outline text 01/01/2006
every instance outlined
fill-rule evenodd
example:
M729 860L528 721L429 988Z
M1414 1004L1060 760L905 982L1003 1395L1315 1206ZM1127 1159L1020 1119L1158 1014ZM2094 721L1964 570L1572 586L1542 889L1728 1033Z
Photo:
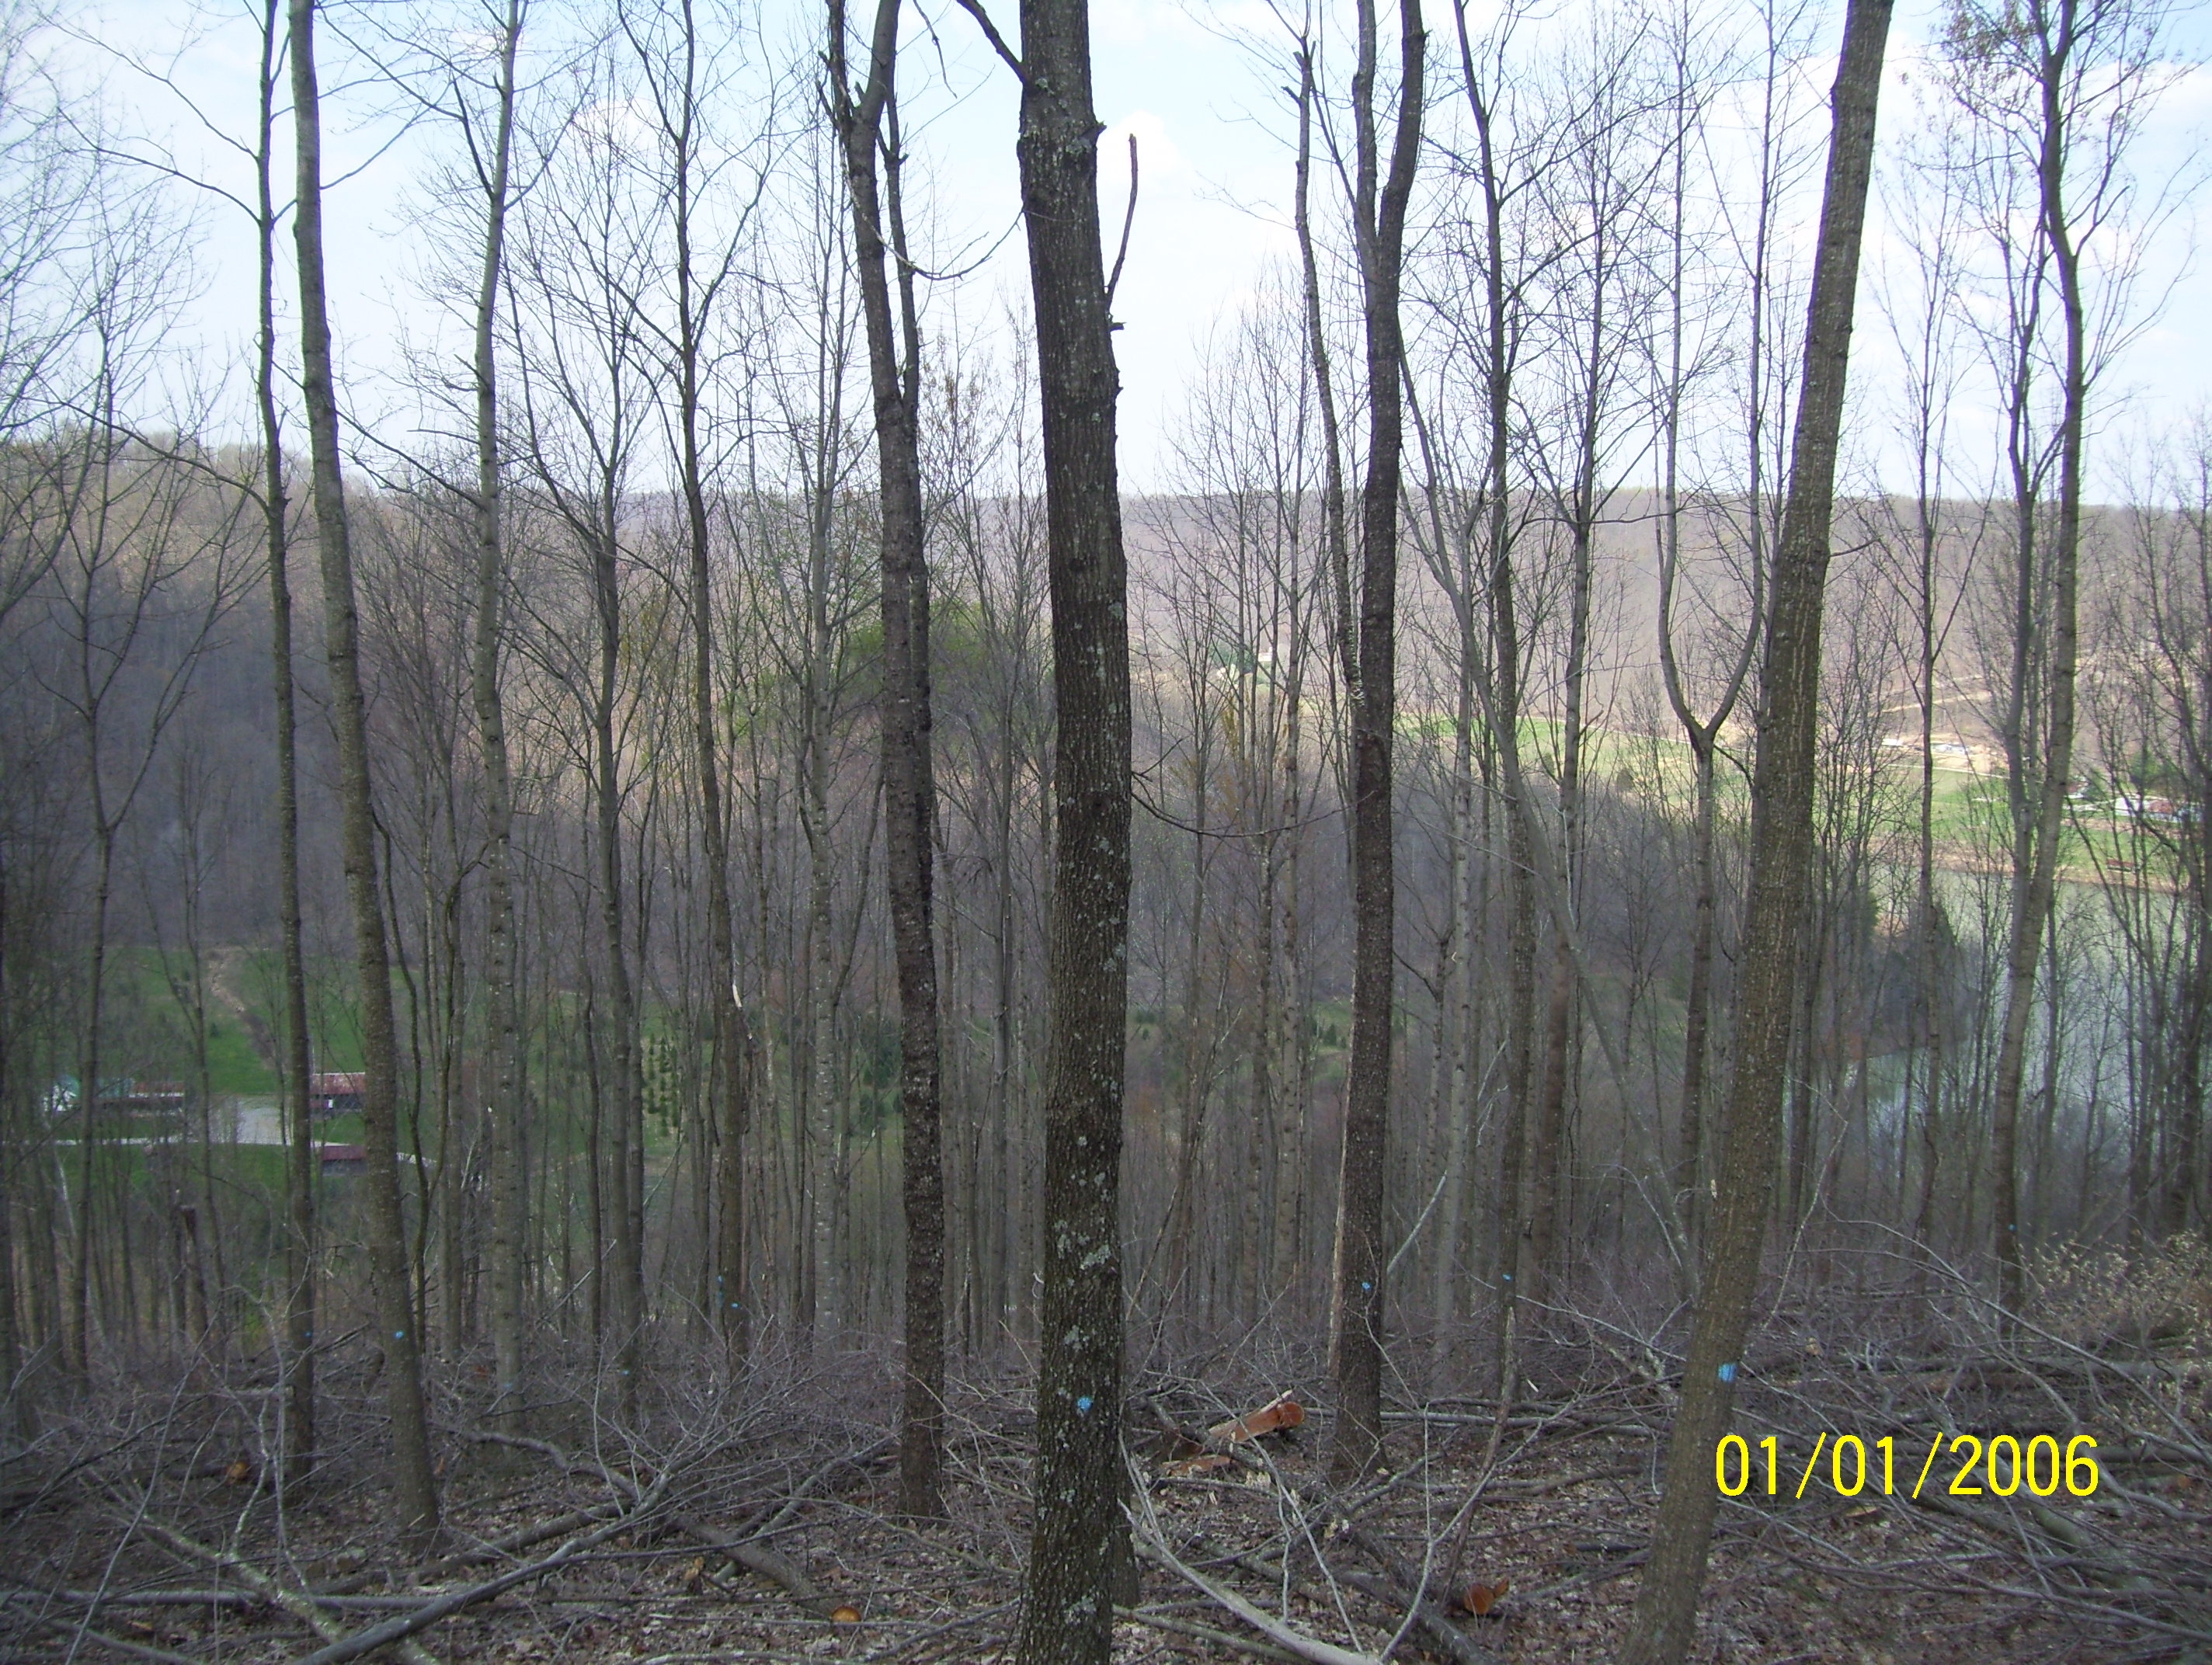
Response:
M2099 1480L2094 1435L2075 1435L2062 1443L2053 1434L1998 1435L1985 1443L1977 1435L1936 1431L1909 1495L1918 1498L1948 1439L1948 1453L1959 1461L1944 1491L1954 1496L2012 1496L2024 1487L2037 1497L2051 1497L2063 1488L2072 1497L2086 1498L2095 1492ZM1896 1492L1896 1439L1887 1435L1869 1443L1856 1435L1838 1435L1832 1443L1824 1431L1799 1474L1792 1497L1803 1498L1826 1451L1830 1460L1823 1478L1838 1496L1858 1496L1875 1477L1869 1470L1878 1461L1881 1493L1889 1496ZM1719 1491L1729 1497L1740 1497L1752 1487L1755 1468L1753 1446L1741 1435L1729 1434L1715 1448L1715 1480ZM1756 1443L1764 1460L1765 1496L1780 1496L1787 1469L1777 1436Z

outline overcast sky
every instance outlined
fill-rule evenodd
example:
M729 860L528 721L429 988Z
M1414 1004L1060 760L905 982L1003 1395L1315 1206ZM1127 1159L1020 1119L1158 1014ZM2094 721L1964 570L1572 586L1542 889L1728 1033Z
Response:
M1097 106L1109 129L1102 147L1102 208L1113 240L1126 191L1127 134L1139 137L1143 185L1126 274L1117 297L1125 485L1139 490L1172 483L1171 436L1208 333L1233 314L1269 266L1293 257L1286 212L1291 175L1286 100L1238 35L1271 27L1261 0L1102 0L1094 6ZM995 252L963 289L957 304L969 318L991 315L1026 286L1012 147L1017 100L1012 79L951 0L931 0L923 11L935 31L903 73L920 131L909 134L930 183L929 218L944 258ZM422 307L409 284L416 263L404 198L422 176L422 155L341 88L328 105L330 174L359 167L330 197L333 298L347 369L358 386L392 371L398 342ZM2107 382L2107 423L2154 431L2173 425L2212 388L2212 283L2196 253L2207 193L2200 190L2168 221L2147 260L2153 292L2172 289L2159 321L2143 334ZM112 0L82 15L88 32L174 66L176 85L215 121L242 134L251 126L257 45L242 0L218 0L208 9L159 0ZM253 326L250 230L234 210L204 202L199 295L189 325L212 362L236 358ZM175 97L111 65L104 72L110 114L125 128L161 137L188 171L239 191L250 181L243 160L210 143ZM2193 165L2212 126L2212 76L2198 70L2166 98L2139 152L2145 174L2156 177ZM1929 12L1916 5L1898 19L1882 134L1893 144L1916 118L1902 84ZM761 31L772 47L795 53L815 17L811 6L773 0ZM1864 386L1880 373L1878 332L1862 327L1855 380ZM1877 210L1868 264L1878 270L1885 246ZM1439 3L1431 26L1443 40L1451 14ZM1014 29L1012 0L997 0L1007 33ZM2192 50L2207 36L2201 15L2191 25Z

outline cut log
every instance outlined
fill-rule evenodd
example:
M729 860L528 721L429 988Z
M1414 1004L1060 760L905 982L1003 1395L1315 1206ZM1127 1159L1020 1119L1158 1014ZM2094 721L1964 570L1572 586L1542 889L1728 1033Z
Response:
M1207 1431L1209 1438L1231 1444L1243 1443L1268 1433L1300 1427L1305 1419L1304 1408L1287 1392L1255 1412L1220 1423Z

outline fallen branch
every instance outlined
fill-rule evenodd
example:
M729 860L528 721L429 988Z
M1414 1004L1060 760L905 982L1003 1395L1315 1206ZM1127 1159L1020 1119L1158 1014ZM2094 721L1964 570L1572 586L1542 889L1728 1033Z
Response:
M2045 1506L2031 1503L2028 1515L2045 1535L2075 1552L2073 1561L2077 1569L2100 1585L2121 1593L2156 1596L2163 1593L2156 1583L2109 1555L2080 1526ZM2041 1559L2014 1520L1932 1493L1920 1500L1917 1505L1966 1522L2003 1547L2021 1555L2033 1566Z
M1382 1665L1379 1656L1343 1649L1307 1636L1273 1618L1231 1589L1217 1585L1179 1560L1148 1525L1133 1522L1137 1549L1166 1567L1283 1650L1310 1665Z
M295 1665L337 1665L386 1645L399 1642L465 1608L495 1597L508 1589L551 1573L582 1553L631 1527L658 1502L668 1481L665 1474L639 1498L636 1506L589 1533L571 1539L548 1558L507 1571L478 1584L442 1594L405 1613L331 1641L331 1644L302 1657Z
M1435 1601L1425 1596L1413 1602L1414 1619L1432 1644L1462 1665L1499 1665L1498 1657L1462 1632ZM1353 1571L1341 1571L1334 1574L1346 1584L1388 1605L1407 1606L1407 1595L1391 1580Z
M823 1593L793 1560L763 1544L732 1539L689 1516L678 1516L674 1523L696 1540L715 1551L738 1566L768 1578L783 1588L810 1616L827 1621L842 1604Z
M621 1505L610 1503L574 1510L563 1516L528 1527L489 1541L447 1555L427 1570L431 1577L448 1576L470 1565L490 1561L604 1521L621 1512Z
M534 1453L550 1459L563 1473L596 1478L635 1504L641 1496L638 1484L617 1472L595 1455L587 1461L549 1440L474 1427L464 1427L455 1431L471 1441Z
M898 1437L887 1434L867 1447L848 1452L821 1466L779 1504L763 1524L748 1525L742 1535L748 1538L771 1535L787 1522L819 1487L843 1468L866 1467L896 1448Z
M1339 1531L1373 1561L1383 1576L1379 1582L1355 1573L1340 1574L1346 1583L1377 1599L1402 1607L1411 1605L1415 1620L1425 1634L1462 1665L1498 1665L1497 1656L1476 1643L1453 1624L1441 1605L1431 1597L1420 1575L1383 1541L1347 1519L1340 1523Z
M190 1656L113 1636L82 1622L51 1615L41 1615L33 1622L129 1656L158 1662L160 1665L202 1665Z
M250 1562L232 1553L201 1543L149 1516L140 1523L143 1528L177 1553L229 1571L257 1595L287 1612L329 1643L343 1636L343 1627L304 1593L284 1587ZM440 1665L434 1657L419 1645L410 1643L401 1649L402 1657L410 1665Z
M1301 1656L1272 1643L1238 1637L1187 1620L1140 1608L1116 1607L1116 1618L1169 1633L1262 1658L1297 1662Z
M0 1602L58 1601L81 1606L118 1608L173 1607L209 1607L254 1611L275 1605L270 1597L256 1591L209 1589L165 1589L113 1593L65 1589L50 1590L21 1589L0 1591ZM418 1598L311 1591L303 1595L317 1607L341 1610L385 1610L413 1608Z

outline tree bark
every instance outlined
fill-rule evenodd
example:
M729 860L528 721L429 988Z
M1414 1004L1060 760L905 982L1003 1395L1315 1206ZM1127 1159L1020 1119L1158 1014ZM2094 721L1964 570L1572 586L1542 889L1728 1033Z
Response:
M392 1431L393 1484L402 1540L410 1553L426 1556L438 1539L439 1517L409 1279L396 1138L398 1054L384 916L378 886L374 816L351 550L340 461L338 420L325 276L319 93L313 43L315 0L290 0L292 78L297 156L295 234L301 301L302 391L309 421L319 550L325 594L325 649L339 763L343 867L354 930L364 1055L363 1152L371 1282L384 1363L381 1373Z
M487 1044L490 1061L491 1312L496 1414L514 1414L524 1393L523 1243L525 1223L516 950L512 872L513 786L499 676L507 576L495 329L502 276L515 95L515 64L523 21L522 0L508 0L500 46L498 106L484 188L484 232L474 322L474 362L477 484L473 503L477 556L474 632L471 665L471 694L485 777L486 982Z
M293 608L289 566L288 501L281 422L276 403L276 239L279 222L272 175L283 18L280 0L265 0L262 25L256 208L259 309L255 389L263 439L261 503L264 521L271 617L272 687L276 722L280 950L284 987L277 1065L286 1132L284 1274L284 1458L289 1484L307 1479L316 1448L315 1320L316 1188L319 1166L313 1150L309 1042L300 875L296 697L292 647Z
M1689 64L1677 58L1671 107L1669 218L1668 367L1664 394L1662 447L1662 483L1659 542L1658 641L1663 687L1692 752L1694 766L1694 897L1685 1017L1680 1113L1673 1190L1682 1200L1682 1281L1694 1299L1694 1272L1702 1243L1709 1198L1705 1131L1714 962L1718 934L1716 844L1717 754L1719 738L1747 684L1761 632L1765 575L1757 531L1756 455L1754 451L1750 595L1742 641L1711 717L1702 720L1690 706L1675 648L1673 603L1681 554L1680 458L1686 331L1686 171L1697 112ZM1753 343L1754 380L1759 348L1759 292L1755 286Z
M678 86L660 99L659 113L674 159L670 192L677 298L674 340L678 472L684 517L687 592L691 626L690 704L708 901L708 1060L707 1078L714 1156L709 1298L729 1367L741 1368L750 1352L751 1311L746 1286L744 1147L750 1118L747 1024L737 983L733 905L729 878L729 811L725 798L714 696L715 630L711 560L712 543L701 433L705 329L730 268L728 257L703 283L698 269L695 216L701 185L694 176L700 155L699 34L692 0L683 0Z
M1994 1170L1993 1225L2000 1270L2000 1302L2008 1314L2017 1312L2023 1295L2023 1257L2019 1230L2018 1124L2042 934L2051 908L2075 737L2081 459L2088 378L2086 311L2079 257L2065 196L2069 135L2063 96L2075 40L2075 0L2057 0L2056 20L2042 3L2032 8L2032 49L2037 53L2040 124L2038 165L2040 229L2057 276L2063 338L2058 496L2051 553L2051 602L2045 754L2033 830L2033 853L2024 882L2014 890L2007 960L2007 994L1991 1113Z
M1036 327L1042 427L1055 721L1054 844L1048 942L1041 1340L1034 1524L1017 1656L1025 1665L1103 1665L1110 1657L1114 1600L1130 1554L1121 1504L1122 1292L1119 1241L1122 1093L1125 1068L1131 804L1131 717L1127 595L1115 452L1117 380L1100 237L1088 0L1022 0L1019 162Z
M611 1285L604 1315L611 1331L621 1406L626 1417L635 1410L644 1316L641 1177L643 1130L639 1030L627 939L623 854L623 798L616 716L623 629L615 485L611 477L603 481L597 523L591 532L591 584L597 633L597 674L592 704L597 874L601 948L606 962L610 1055L605 1060L605 1121L611 1255L598 1274Z
M1352 696L1352 858L1355 943L1351 1058L1348 1065L1330 1330L1332 1373L1339 1406L1329 1464L1340 1478L1364 1473L1381 1455L1384 1273L1389 1254L1384 1202L1392 1065L1395 902L1393 800L1397 563L1402 459L1403 342L1399 312L1405 222L1419 154L1426 39L1419 0L1400 0L1401 76L1398 114L1387 175L1376 188L1381 161L1376 117L1376 21L1374 0L1360 0L1359 56L1352 92L1357 140L1353 211L1362 276L1370 416L1367 471L1362 489L1358 681Z
M1498 1293L1494 1386L1501 1424L1510 1407L1524 1226L1522 1196L1532 1085L1537 875L1520 754L1521 644L1514 565L1510 481L1511 341L1504 227L1505 183L1498 164L1492 101L1483 97L1462 0L1455 0L1455 15L1463 81L1478 139L1478 172L1484 212L1484 398L1488 443L1481 506L1486 524L1492 675L1488 711L1507 801L1509 884L1507 1063L1494 1228Z
M934 792L929 646L929 589L919 453L920 343L911 266L905 258L898 214L899 157L895 113L887 144L884 125L894 107L899 0L878 0L865 81L855 95L847 70L844 0L830 0L832 107L843 145L868 345L880 475L883 666L879 702L888 891L901 1012L902 1190L905 1219L905 1371L901 1439L901 1506L909 1516L940 1516L944 1377L945 1184L941 1152L939 1024L933 915ZM876 164L879 151L886 156L899 316L896 335L884 213Z
M1689 1653L1718 1499L1711 1463L1729 1423L1774 1184L1783 1090L1791 1031L1800 924L1814 857L1812 817L1822 623L1836 468L1881 76L1893 0L1850 0L1832 100L1832 127L1808 319L1804 367L1782 538L1777 551L1753 769L1750 894L1735 1020L1735 1053L1723 1125L1718 1193L1650 1555L1622 1658L1626 1665L1675 1665Z

